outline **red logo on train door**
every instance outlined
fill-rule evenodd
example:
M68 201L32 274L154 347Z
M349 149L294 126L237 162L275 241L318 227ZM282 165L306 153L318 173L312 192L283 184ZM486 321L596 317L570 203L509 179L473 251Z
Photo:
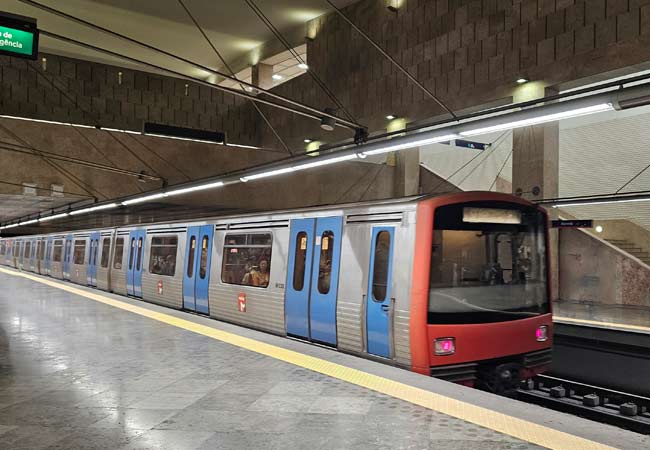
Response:
M238 297L238 307L240 312L246 312L246 294L244 293L240 293Z
M159 280L157 284L158 294L161 295L163 294L163 281L161 280Z

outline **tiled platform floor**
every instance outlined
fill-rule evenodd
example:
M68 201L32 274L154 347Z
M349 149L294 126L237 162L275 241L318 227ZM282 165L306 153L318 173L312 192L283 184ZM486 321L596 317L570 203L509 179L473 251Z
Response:
M265 356L31 281L0 274L0 449L270 449L438 449L529 449L538 447L496 432Z

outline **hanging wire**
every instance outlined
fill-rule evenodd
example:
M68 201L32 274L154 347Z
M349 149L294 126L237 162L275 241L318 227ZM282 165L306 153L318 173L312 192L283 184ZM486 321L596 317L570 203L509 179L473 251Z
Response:
M498 137L494 142L491 149L487 152L485 152L484 158L464 177L458 184L458 186L462 185L489 157L494 154L498 147L505 141L505 137L512 131L507 130Z
M650 164L646 166L624 184L615 191L615 194L617 194L629 185L641 175L649 168L650 168Z
M182 0L178 0L178 2L185 11L203 37L224 66L235 80L240 81L231 67L209 38L194 16ZM290 155L293 156L293 152L289 148L285 141L281 137L277 131L270 122L259 106L253 101L249 99L250 102L281 144ZM245 85L240 82L240 88L245 91Z
M358 122L354 116L346 109L342 103L317 74L310 69L306 62L295 50L280 31L275 27L271 21L254 2L253 0L244 0L250 8L291 54L296 61L307 66L307 72L313 80L337 106L347 117L351 121L356 123Z
M513 147L509 152L498 172L495 178L487 191L491 191L493 187L494 187L498 179L506 165L513 153Z

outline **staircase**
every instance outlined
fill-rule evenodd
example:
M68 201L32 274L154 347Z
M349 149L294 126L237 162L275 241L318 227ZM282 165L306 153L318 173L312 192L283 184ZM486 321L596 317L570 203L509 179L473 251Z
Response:
M606 241L622 250L627 253L639 259L646 264L650 265L650 253L642 248L627 240L613 239L606 239Z

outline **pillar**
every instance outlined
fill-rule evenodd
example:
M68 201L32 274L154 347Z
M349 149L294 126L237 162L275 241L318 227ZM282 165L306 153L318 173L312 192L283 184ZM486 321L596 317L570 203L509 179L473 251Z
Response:
M512 187L513 193L531 201L559 197L559 122L552 122L547 124L525 127L513 130L512 179ZM559 286L559 279L558 258L559 250L557 230L551 230L549 243L551 274L551 293L553 301L558 298ZM514 102L520 102L553 94L540 83L529 83L520 87L514 95ZM550 220L557 218L557 211L550 207L548 211Z
M273 66L268 64L258 63L252 67L252 84L266 90L273 87Z
M420 177L419 148L417 149L410 149L396 153L395 170L395 197L401 197L410 196L419 194Z

